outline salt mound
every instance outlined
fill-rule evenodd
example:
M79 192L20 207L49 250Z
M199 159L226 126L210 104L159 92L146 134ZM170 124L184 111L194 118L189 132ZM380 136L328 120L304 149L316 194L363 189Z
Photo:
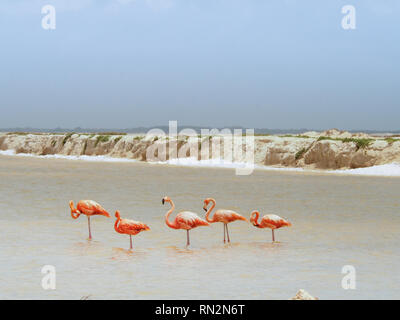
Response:
M317 298L312 296L307 292L303 289L300 289L297 293L291 300L320 300Z
M335 128L332 129L326 130L320 133L321 136L338 137L349 132L344 131L341 131Z

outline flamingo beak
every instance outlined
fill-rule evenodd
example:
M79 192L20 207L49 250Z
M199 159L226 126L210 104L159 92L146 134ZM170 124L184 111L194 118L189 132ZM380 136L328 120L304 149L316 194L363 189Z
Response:
M207 213L207 208L203 207L204 211L206 211Z
M162 203L164 206L165 202L164 197L162 200Z

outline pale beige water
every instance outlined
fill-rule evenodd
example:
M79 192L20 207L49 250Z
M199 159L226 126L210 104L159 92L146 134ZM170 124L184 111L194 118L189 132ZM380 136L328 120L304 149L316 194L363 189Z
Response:
M400 178L388 178L257 171L250 176L236 176L232 169L206 169L130 163L94 163L79 161L14 157L2 156L0 160L0 262L0 298L43 299L77 299L88 295L97 299L288 299L301 287L322 299L400 298ZM222 244L222 225L218 224L193 230L191 234L192 247L185 249L185 231L169 229L164 223L164 215L169 206L161 206L161 198L168 194L174 201L178 210L191 210L203 215L202 200L210 196L216 197L218 208L230 208L248 216L252 209L259 209L262 214L273 213L288 218L294 226L276 231L277 243L271 244L271 231L254 228L246 222L236 222L230 225L231 245ZM95 199L113 214L119 208L123 217L139 220L148 224L152 230L134 237L135 252L128 252L129 237L115 233L113 228L114 216L110 220L100 215L92 219L93 242L87 240L87 220L85 215L74 221L69 214L68 200ZM57 289L45 291L41 286L41 268L45 265L55 265L57 273ZM356 268L356 290L343 290L341 268L349 264Z

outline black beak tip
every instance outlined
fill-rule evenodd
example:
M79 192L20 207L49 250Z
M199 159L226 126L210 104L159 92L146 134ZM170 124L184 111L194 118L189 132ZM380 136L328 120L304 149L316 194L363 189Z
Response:
M203 210L207 212L207 209L206 208L202 208L205 209Z
M165 201L166 200L162 199L162 203L164 206Z

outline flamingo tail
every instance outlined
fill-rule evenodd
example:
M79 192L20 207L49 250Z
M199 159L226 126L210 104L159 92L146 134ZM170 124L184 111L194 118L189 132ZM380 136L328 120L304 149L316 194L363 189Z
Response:
M99 211L101 215L105 216L109 218L112 216L103 208L102 207Z
M196 222L198 226L208 226L210 225L207 221L200 219L199 218Z

